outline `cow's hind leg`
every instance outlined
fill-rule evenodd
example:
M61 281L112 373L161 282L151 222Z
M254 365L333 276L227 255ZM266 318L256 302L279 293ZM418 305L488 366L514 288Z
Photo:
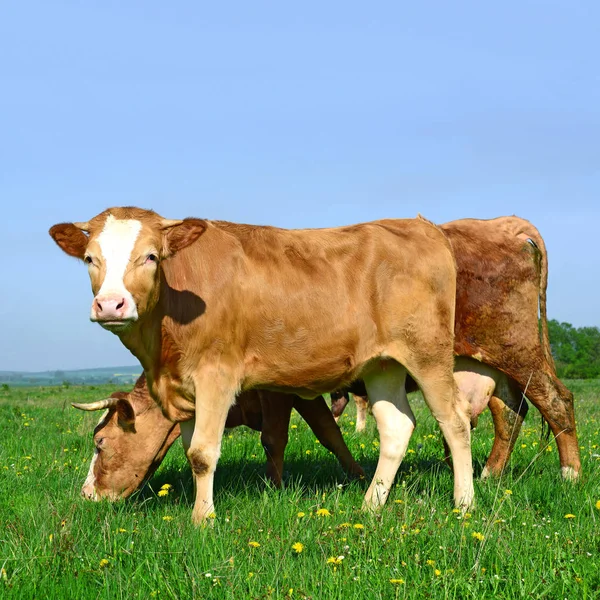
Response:
M472 506L474 499L473 474L470 435L470 407L466 399L460 397L456 389L451 367L444 369L442 365L434 365L428 364L426 368L422 366L410 369L413 377L423 392L424 398L434 417L437 420L451 453L454 475L454 497L455 505L463 509L467 509Z
M365 496L363 508L375 509L383 505L386 501L398 469L406 452L416 421L408 402L405 389L406 368L394 361L386 360L380 362L380 368L371 369L369 374L365 374L364 379L369 399L372 405L372 411L376 421L380 439L380 449L379 458L375 474Z
M356 408L356 432L360 433L365 431L369 402L368 397L359 395L353 394L354 399Z
M559 454L562 476L568 480L574 480L578 478L581 467L578 441L577 439L573 395L552 372L532 369L529 380L518 381L528 399L540 412L549 425L555 437Z
M481 475L482 480L491 475L496 476L501 475L507 464L522 426L523 421L528 411L528 406L527 402L514 383L507 380L506 376L501 376L497 383L494 393L488 404L493 420L495 433L493 446L489 457Z
M298 412L310 427L321 444L336 456L342 467L349 476L358 477L364 477L364 471L354 459L347 446L344 440L339 427L336 423L322 395L313 400L306 400L294 395L294 406Z

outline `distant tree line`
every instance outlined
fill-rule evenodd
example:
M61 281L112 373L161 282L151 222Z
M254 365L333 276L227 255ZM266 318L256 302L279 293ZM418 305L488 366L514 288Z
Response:
M576 379L583 379L600 378L600 329L596 327L583 327L577 328L568 323L560 323L556 320L550 320L548 324L551 347L559 378Z

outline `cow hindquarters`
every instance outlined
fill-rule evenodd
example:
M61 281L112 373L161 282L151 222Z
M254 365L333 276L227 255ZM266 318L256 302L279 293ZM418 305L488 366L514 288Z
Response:
M363 508L370 509L376 509L385 504L398 469L405 455L409 441L416 424L415 418L409 405L405 390L406 368L394 361L386 361L385 368L378 368L365 375L364 380L369 399L372 404L372 411L376 421L380 439L380 447L379 458L375 474L364 498Z

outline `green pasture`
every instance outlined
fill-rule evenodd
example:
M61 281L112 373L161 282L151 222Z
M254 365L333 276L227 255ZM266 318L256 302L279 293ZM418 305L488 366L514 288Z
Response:
M556 446L540 439L540 414L531 408L507 473L502 479L476 483L476 510L462 517L452 510L452 474L444 463L438 429L418 394L410 401L419 422L388 503L380 514L366 514L359 509L368 481L347 481L334 458L318 444L306 424L294 415L286 461L286 484L283 490L272 489L264 482L264 457L258 434L242 427L226 433L214 489L217 515L208 527L191 526L192 480L178 441L149 485L134 498L118 503L91 503L78 497L92 453L91 433L99 415L73 410L69 402L99 399L116 386L0 389L0 598L13 599L115 599L254 598L258 599L519 598L600 598L600 381L567 381L574 392L584 476L576 485L561 481ZM348 446L371 476L378 456L377 432L371 417L366 434L355 434L352 406L340 421ZM472 438L476 475L480 472L491 447L493 431L490 416L484 413ZM164 484L172 486L166 495L157 495Z

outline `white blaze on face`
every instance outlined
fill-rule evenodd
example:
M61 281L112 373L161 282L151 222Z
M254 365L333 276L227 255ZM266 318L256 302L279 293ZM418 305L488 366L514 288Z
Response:
M132 294L125 288L124 278L136 241L143 224L138 220L119 220L109 215L106 220L102 231L97 238L105 263L106 270L105 277L97 297L117 295L125 299L130 311L126 318L137 319L137 310Z
M95 448L93 457L91 461L87 476L82 488L82 493L87 497L92 500L97 501L98 499L95 487L96 479L95 480L94 470L97 459L99 454L99 449ZM97 426L101 424L110 411L106 410L102 415L99 420Z

